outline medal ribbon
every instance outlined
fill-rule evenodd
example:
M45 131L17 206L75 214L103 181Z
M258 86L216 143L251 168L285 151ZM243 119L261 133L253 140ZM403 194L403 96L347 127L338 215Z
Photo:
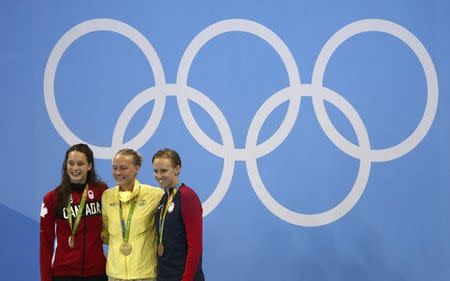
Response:
M86 185L84 190L82 196L77 214L76 215L75 222L73 225L72 213L71 204L70 200L68 200L67 207L69 226L70 225L72 235L76 235L75 234L78 228L82 214L84 211L88 189L88 185Z
M169 205L171 204L177 192L177 188L175 187L174 187L164 207L164 211L160 212L159 225L159 244L162 244L162 241L164 229L164 225L166 214L167 214ZM178 189L181 185L182 184L178 184Z
M127 221L125 225L125 223L123 213L122 202L120 201L119 200L120 219L121 226L123 239L124 242L128 242L129 238L130 229L131 223L131 219L133 215L136 205L137 201L136 198L134 198L130 208L130 210L127 217Z

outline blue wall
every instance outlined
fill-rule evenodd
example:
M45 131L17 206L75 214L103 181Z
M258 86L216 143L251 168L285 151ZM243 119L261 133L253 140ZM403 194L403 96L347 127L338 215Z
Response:
M170 146L180 152L183 162L181 178L198 192L204 206L204 270L208 280L421 280L450 281L450 191L450 98L450 39L448 34L450 5L448 1L229 1L219 1L59 1L3 1L0 5L0 19L2 30L0 81L3 104L1 126L3 189L0 198L1 240L0 263L3 277L9 280L39 280L39 215L43 195L58 184L64 152L71 144L82 141L94 148L98 172L109 185L114 185L111 175L111 157L122 145L138 149L145 157L139 180L155 185L150 158L157 149Z

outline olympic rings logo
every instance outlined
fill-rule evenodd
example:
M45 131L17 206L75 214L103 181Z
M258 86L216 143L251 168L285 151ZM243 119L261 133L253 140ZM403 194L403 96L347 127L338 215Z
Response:
M58 111L54 91L54 83L57 66L66 49L76 40L82 36L95 31L109 31L121 34L135 43L143 52L153 71L155 85L136 95L123 110L114 129L111 147L102 147L89 144L98 158L111 160L117 149L124 146L139 149L150 139L156 130L164 112L166 96L175 96L184 123L190 133L202 147L224 160L224 168L216 188L203 204L205 216L218 206L228 190L233 174L235 161L245 161L250 182L259 199L272 213L287 222L302 226L318 226L328 224L341 218L353 208L363 193L369 177L371 163L393 160L404 155L416 147L423 139L432 125L438 105L438 83L435 68L430 56L424 46L413 34L403 27L390 21L375 19L367 19L354 22L340 29L326 42L319 55L315 64L311 84L302 84L297 66L293 56L285 44L276 34L266 27L256 22L240 19L232 19L216 22L199 33L191 42L183 54L178 70L176 84L165 83L164 71L156 51L145 37L138 31L125 23L111 19L93 19L78 24L65 33L56 44L48 59L44 76L44 94L46 107L51 121L59 134L68 143L87 142L79 138L67 127ZM415 130L399 144L385 149L372 149L366 128L358 113L342 96L322 85L325 69L332 54L344 41L357 34L372 31L390 34L403 41L415 53L424 70L427 86L427 101L423 115ZM350 192L339 204L324 212L313 214L298 213L284 207L272 197L263 183L258 170L257 159L273 151L284 141L293 127L299 112L300 102L302 96L311 96L315 113L322 129L331 141L342 151L350 156L360 160L358 175ZM278 54L286 67L290 85L276 93L266 100L256 113L250 125L246 139L245 148L239 149L235 147L229 124L219 108L205 95L187 84L189 69L196 55L207 42L217 36L227 32L246 32L257 36L272 46ZM358 145L351 143L339 133L330 120L325 109L324 101L330 102L343 112L352 125L357 136ZM206 135L196 122L191 112L188 100L195 102L211 116L220 133L223 144L219 144ZM290 102L285 118L276 132L263 143L256 144L263 123L273 110L286 101ZM132 118L141 107L153 100L154 104L151 115L144 127L136 136L127 142L123 142L126 128Z

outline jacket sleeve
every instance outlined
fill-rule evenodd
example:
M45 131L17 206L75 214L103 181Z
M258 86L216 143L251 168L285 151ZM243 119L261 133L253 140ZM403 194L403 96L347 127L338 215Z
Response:
M182 201L181 205L182 211L182 215L186 231L188 248L184 272L182 277L182 281L189 281L193 280L199 267L202 254L202 208L200 200L194 191L189 188L183 188L181 193Z
M107 192L103 192L102 199L101 199L102 219L102 224L101 237L104 244L109 244L109 240L108 223L108 219L106 209L107 199L106 201Z
M52 260L54 247L55 229L56 214L55 213L56 209L55 208L56 198L53 193L48 193L44 198L41 206L40 223L40 263L41 281L53 281L52 264Z

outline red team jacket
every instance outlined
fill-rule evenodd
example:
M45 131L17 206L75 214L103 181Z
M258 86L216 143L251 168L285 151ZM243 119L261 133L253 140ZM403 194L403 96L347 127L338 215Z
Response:
M106 264L101 237L102 220L101 207L101 198L103 191L107 189L107 185L100 183L95 184L89 184L89 188L85 208L77 231L75 235L75 245L74 249L70 248L68 244L68 240L71 234L71 230L69 225L67 208L60 209L56 210L56 189L47 193L44 197L41 209L40 230L40 259L41 281L52 281L54 276L78 276L82 277L100 275L105 274L105 264ZM73 202L72 207L73 222L75 222L75 217L78 210L82 195L83 190L71 192ZM54 251L55 252L54 260L52 265L52 261ZM56 249L54 250L54 245L56 241Z

